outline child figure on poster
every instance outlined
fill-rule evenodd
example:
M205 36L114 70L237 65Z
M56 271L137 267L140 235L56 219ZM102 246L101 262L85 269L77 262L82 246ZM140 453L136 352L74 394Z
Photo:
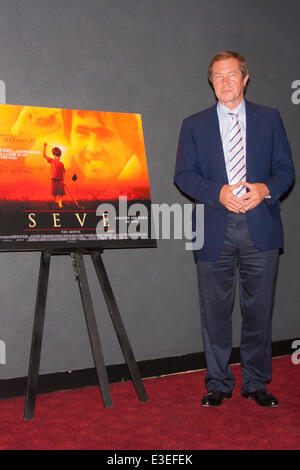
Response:
M47 143L44 144L43 156L51 166L52 195L55 197L55 200L59 207L62 208L62 198L65 194L65 169L64 164L60 161L61 155L61 151L57 146L52 149L53 158L47 156L46 153Z

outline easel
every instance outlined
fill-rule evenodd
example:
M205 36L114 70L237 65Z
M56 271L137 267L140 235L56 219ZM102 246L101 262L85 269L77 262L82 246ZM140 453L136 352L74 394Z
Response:
M78 282L94 361L103 402L105 408L113 405L110 390L106 368L99 335L90 291L83 258L82 252L70 252L60 253L48 251L41 251L39 277L34 320L29 367L24 414L24 420L33 420L40 363L42 341L49 274L51 256L58 254L66 254L71 256L75 274ZM133 382L138 398L142 402L148 399L123 323L101 256L102 250L90 252L91 257L107 304L111 319Z

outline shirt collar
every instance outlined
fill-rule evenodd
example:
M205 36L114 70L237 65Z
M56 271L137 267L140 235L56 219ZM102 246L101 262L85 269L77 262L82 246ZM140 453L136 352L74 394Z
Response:
M241 115L241 114L245 114L245 100L243 99L239 105L235 108L231 110L226 106L222 104L219 101L217 105L218 111L222 116L228 116L229 113L233 113Z

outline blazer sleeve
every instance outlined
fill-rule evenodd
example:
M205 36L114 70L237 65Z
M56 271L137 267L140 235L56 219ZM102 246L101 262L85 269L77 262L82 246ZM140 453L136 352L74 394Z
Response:
M273 151L272 161L271 174L264 182L268 188L270 192L272 204L275 204L278 199L287 191L294 181L295 175L294 167L291 156L291 151L281 119L279 112L276 109L274 117Z
M182 125L178 145L174 181L181 191L195 200L212 206L216 205L220 205L219 200L220 191L224 183L217 183L204 178L200 174L197 162L197 154L195 145L191 131L187 120L184 120Z

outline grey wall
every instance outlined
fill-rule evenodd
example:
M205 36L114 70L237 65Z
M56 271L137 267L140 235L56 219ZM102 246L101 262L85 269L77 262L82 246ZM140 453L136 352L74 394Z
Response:
M299 26L300 4L298 0L275 1L211 0L25 0L0 0L0 77L6 84L8 104L91 109L121 112L136 112L142 115L153 203L188 202L176 189L172 182L179 129L183 118L214 103L214 97L206 78L208 62L215 53L223 49L239 50L246 58L252 75L246 96L250 100L280 109L293 152L295 164L299 168L300 132L300 105L291 103L292 81L300 79L299 62ZM141 360L202 351L195 265L191 253L184 250L184 240L158 241L158 249L124 250L105 251L104 259L136 357ZM66 257L54 257L51 263L50 279L41 367L42 373L84 368L93 366L78 288L73 278L71 260ZM27 372L39 263L39 253L0 253L0 340L6 343L6 364L0 365L0 378L23 377ZM299 221L298 214L299 188L296 184L290 196L282 205L282 214L285 226L285 253L281 258L274 312L273 340L300 337L299 306ZM123 361L90 260L86 258L87 266L107 365ZM234 345L239 345L240 315L236 304L233 316L234 328Z

